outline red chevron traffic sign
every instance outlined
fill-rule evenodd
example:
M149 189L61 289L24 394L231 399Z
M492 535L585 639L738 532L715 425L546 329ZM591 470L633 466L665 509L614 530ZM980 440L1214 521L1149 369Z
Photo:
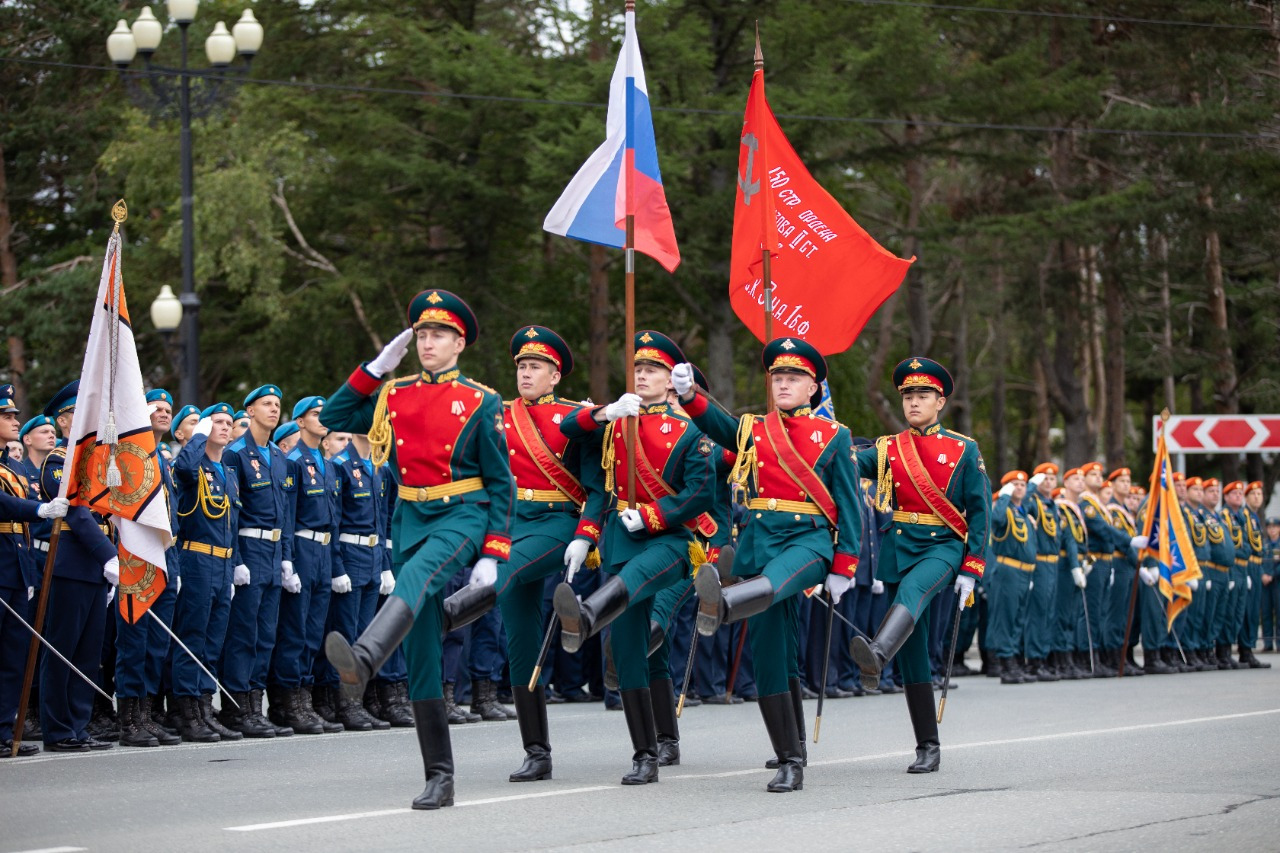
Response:
M1166 424L1166 444L1170 453L1242 453L1280 451L1280 415L1173 415ZM1158 433L1160 422L1158 416L1154 421L1153 436Z

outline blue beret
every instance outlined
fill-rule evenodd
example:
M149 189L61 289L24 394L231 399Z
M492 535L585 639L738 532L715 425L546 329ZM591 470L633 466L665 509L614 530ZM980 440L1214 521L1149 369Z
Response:
M160 401L164 401L172 407L174 403L173 397L167 390L158 388L147 392L145 399L148 403Z
M50 417L43 415L39 415L25 423L21 428L19 434L19 440L33 430L43 426L55 426L55 421Z
M173 429L178 426L187 418L192 415L201 416L201 410L192 405L185 405L177 412L172 421Z
M247 412L243 409L235 412L233 419L235 421L239 421L248 418Z
M54 418L75 408L80 381L77 379L66 385L55 394L43 411L45 415Z
M292 418L296 420L313 409L323 407L326 401L324 397L316 395L312 395L299 400L292 410Z
M268 396L275 396L282 400L283 394L277 385L267 384L259 387L250 392L244 399L243 404L246 408L258 399Z
M290 436L299 432L300 428L295 421L291 421L277 427L272 436L272 440L277 443Z
M1280 525L1280 517L1273 517L1266 518L1266 525Z
M12 384L0 385L0 412L19 412L15 399L15 390Z
M212 404L200 413L201 418L209 418L216 414L224 414L231 418L234 411L230 405L223 402Z

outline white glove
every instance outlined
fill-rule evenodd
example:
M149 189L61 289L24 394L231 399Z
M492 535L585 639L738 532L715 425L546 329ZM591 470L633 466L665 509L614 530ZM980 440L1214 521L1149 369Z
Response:
M112 556L103 566L103 577L113 586L119 585L119 560L118 556Z
M1042 474L1036 474L1029 479L1028 483L1031 488L1038 488L1041 483L1045 480L1045 474L1041 473Z
M1093 571L1094 567L1094 563L1091 559L1083 564L1083 570L1086 577Z
M1028 592L1032 591L1034 588L1034 581L1029 581Z
M1228 586L1228 591L1233 591L1236 584L1236 581L1229 581ZM1206 588L1208 588L1208 580L1206 583Z
M960 600L960 610L964 607L976 585L976 579L970 575L962 574L958 574L954 587L954 589Z
M389 595L394 591L395 583L395 578L392 570L384 570L380 576L379 594L384 595Z
M27 600L29 601L33 599L35 593L35 589L32 585L27 588Z
M193 437L196 435L203 435L207 436L211 433L212 423L211 417L203 417L193 429L192 433Z
M1114 586L1115 576L1115 572L1113 567L1109 573L1107 586L1110 588Z
M1157 573L1155 569L1147 566L1143 566L1139 568L1139 572L1141 579L1145 585L1150 586L1156 585L1157 577Z
M1078 566L1071 569L1071 575L1076 586L1081 589L1085 589L1087 582L1085 572L1081 567Z
M490 557L481 557L473 567L470 579L470 586L477 587L493 586L496 582L498 568L496 560Z
M630 508L621 512L620 519L628 531L634 533L641 531L644 527L644 522L639 511L633 508Z
M1211 579L1206 578L1205 581L1206 586L1205 587L1207 592L1212 590L1212 583ZM1196 586L1190 586L1194 590L1198 588L1198 581Z
M1188 586L1193 592L1198 591L1199 585L1199 579L1193 579L1188 582ZM1208 583L1210 581L1205 581Z
M1149 543L1149 537L1144 535L1137 535L1132 538L1130 543L1131 547L1140 550L1146 548Z
M692 389L695 382L692 365L686 362L677 364L673 370L671 376L674 389L679 397L684 398Z
M998 493L999 496L1008 496L1012 494L1014 490L1014 483L1010 482L1001 487Z
M117 590L116 586L112 585L109 589L106 601L109 606L113 602L116 595Z
M233 571L233 586L247 585L250 581L250 571L246 565L242 564L236 566Z
M299 576L294 573L282 578L282 586L285 592L296 594L300 592L301 588L301 580Z
M592 544L584 539L574 539L566 548L563 560L567 567L565 581L571 583L573 578L584 563Z
M350 593L352 588L351 580L348 575L344 574L331 580L331 588L333 593L343 594Z
M69 503L68 499L61 497L56 497L48 502L40 504L37 510L38 516L43 519L57 519L65 517L69 508Z
M407 353L409 345L415 334L413 328L408 328L393 338L373 360L367 366L368 371L374 378L380 378L394 370Z
M175 593L180 593L182 588L182 579L180 575L176 580L175 587Z
M1252 587L1252 582L1251 577L1246 577L1246 590L1251 591Z
M879 595L885 593L885 586L882 580L874 579L871 585L871 591L873 595Z
M292 561L287 560L283 560L281 566L281 577L282 583L295 575Z
M636 393L625 393L615 402L605 406L605 414L607 421L612 422L624 417L638 416L641 404L641 399Z
M832 604L838 604L841 598L848 590L853 583L853 579L836 573L829 573L825 579L824 586L831 598Z

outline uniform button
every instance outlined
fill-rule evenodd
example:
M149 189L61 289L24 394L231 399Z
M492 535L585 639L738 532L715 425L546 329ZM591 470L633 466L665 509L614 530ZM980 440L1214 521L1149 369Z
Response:
M393 387L389 392L390 395L395 395L397 390Z
M668 442L667 441L666 446L668 449L672 447L672 443Z
M453 449L452 448L451 444L446 443L443 448L447 451L451 451Z
M398 412L393 411L390 413L390 417L394 419L396 417L397 413Z
M510 449L509 451L509 455L514 456L516 453L517 452L513 449Z
M467 417L463 416L459 416L459 421L465 423Z
M763 461L759 461L761 462L758 462L758 468L762 468L765 467L765 463Z
M899 482L895 482L895 488L900 487L901 484Z
M476 391L474 395L476 399L480 399L482 396L482 392L478 391Z
M762 518L762 514L761 513L757 513L756 518L758 519Z
M450 502L450 496L447 495L442 498L442 501L446 504Z
M794 520L798 522L801 520L801 516L797 513L794 517Z
M896 461L896 457L891 456L890 459L890 461Z
M401 469L401 473L403 474L407 474L407 468L402 467Z
M900 529L896 531L897 535L902 535L902 529L901 531Z
M936 536L936 532L931 532L930 536Z
M951 468L954 468L956 464L955 462L950 462L949 464Z
M404 440L402 439L397 439L397 446L400 446L404 444Z
M511 424L508 424L504 423L504 428L506 429L510 429L512 428Z

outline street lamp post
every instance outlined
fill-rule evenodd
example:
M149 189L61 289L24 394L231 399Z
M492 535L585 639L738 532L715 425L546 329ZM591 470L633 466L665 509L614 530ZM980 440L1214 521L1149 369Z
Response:
M164 28L149 7L144 7L131 28L121 19L107 39L107 53L122 75L135 102L159 118L177 116L180 122L180 154L182 237L181 241L182 287L179 298L183 328L183 363L180 390L182 404L200 405L198 315L200 304L194 281L193 168L191 129L191 119L209 114L227 94L220 84L230 75L246 74L263 41L263 29L250 10L245 10L230 32L220 20L204 43L209 69L192 69L188 62L188 31L195 18L200 0L167 0L169 21L179 28L181 43L181 64L177 67L158 66L150 61L162 39ZM145 68L138 73L128 70L136 55L142 55ZM193 104L192 80L199 81L198 98ZM244 60L240 66L232 66L237 53ZM148 85L145 91L140 83L145 79Z

